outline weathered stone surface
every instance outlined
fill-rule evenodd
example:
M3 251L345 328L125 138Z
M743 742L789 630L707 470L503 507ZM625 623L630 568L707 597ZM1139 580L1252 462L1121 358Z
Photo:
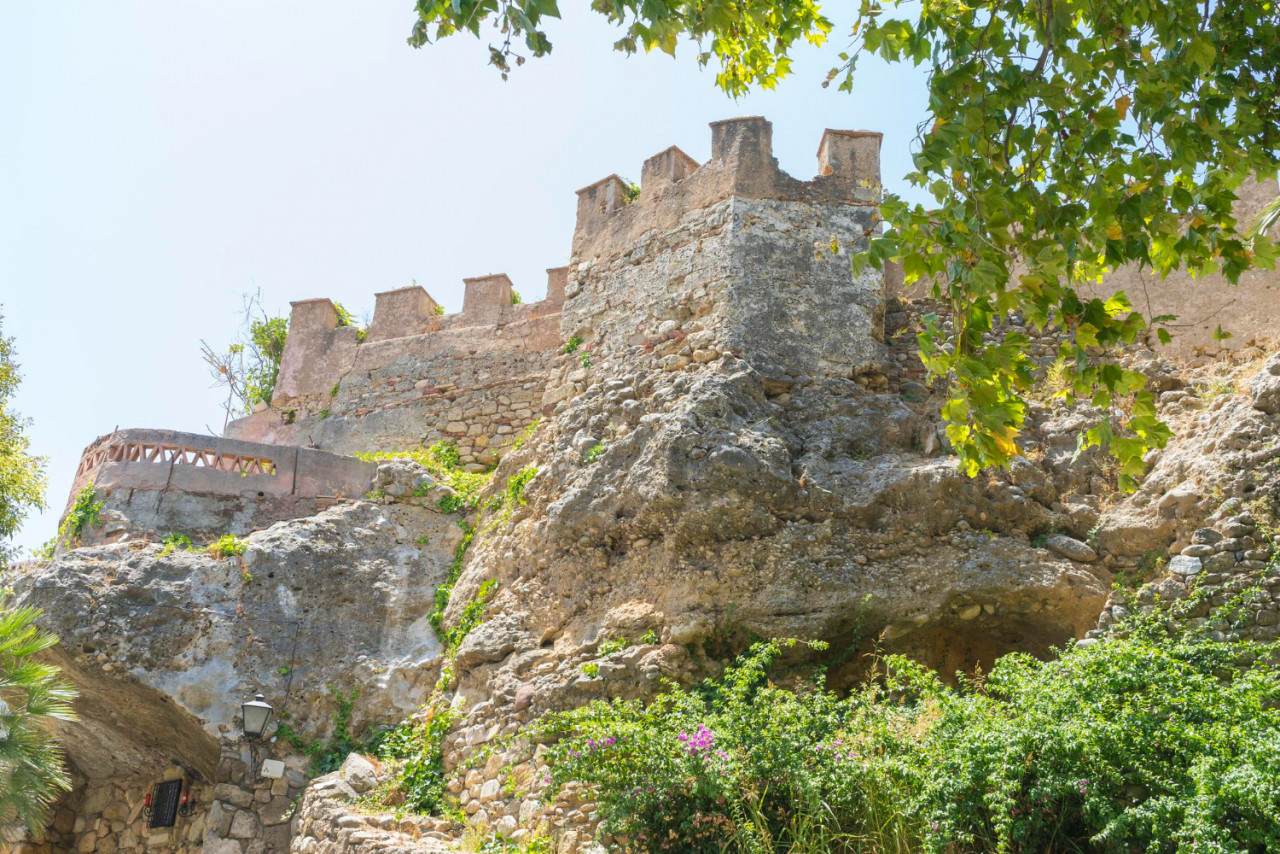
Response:
M458 650L455 662L458 667L469 669L484 663L500 661L523 643L528 644L530 639L528 633L522 630L516 618L506 615L501 615L482 624L468 634Z
M379 783L379 777L378 770L373 761L357 753L352 753L347 757L339 771L340 777L344 780L358 793L365 793L377 787Z
M1179 575L1188 576L1195 575L1201 572L1203 565L1201 558L1183 555L1179 555L1172 558L1169 563L1169 570L1175 574Z
M1054 535L1049 537L1046 542L1049 548L1061 555L1075 561L1089 563L1096 561L1098 557L1097 553L1086 543L1064 535Z
M1269 414L1280 414L1280 352L1267 360L1255 376L1250 384L1250 391L1254 408Z
M56 650L68 676L93 702L85 704L80 722L64 726L68 754L82 771L92 778L121 778L137 772L158 774L171 757L180 757L213 780L220 727L238 726L239 704L270 679L267 693L279 703L285 679L276 673L300 654L308 679L294 684L290 704L291 724L305 732L327 726L335 703L325 684L362 687L353 725L402 717L421 703L434 683L440 646L426 618L460 535L454 521L431 508L352 502L338 505L308 519L280 523L247 537L247 552L238 559L216 559L202 551L161 553L160 545L139 547L123 544L77 549L16 583L16 601L45 608L47 624L65 639ZM119 669L104 674L97 653L83 653L85 645L103 645Z

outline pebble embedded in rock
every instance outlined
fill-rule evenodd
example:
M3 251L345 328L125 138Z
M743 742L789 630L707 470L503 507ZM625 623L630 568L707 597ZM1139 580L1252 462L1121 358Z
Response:
M1089 563L1097 561L1098 555L1088 544L1068 536L1059 534L1051 536L1047 539L1046 546L1066 558L1080 562Z

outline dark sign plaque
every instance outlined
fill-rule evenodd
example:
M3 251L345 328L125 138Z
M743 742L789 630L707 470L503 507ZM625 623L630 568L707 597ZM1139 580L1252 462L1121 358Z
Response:
M152 828L173 827L178 813L180 796L183 788L183 781L179 779L156 784L152 804L152 810L148 826Z

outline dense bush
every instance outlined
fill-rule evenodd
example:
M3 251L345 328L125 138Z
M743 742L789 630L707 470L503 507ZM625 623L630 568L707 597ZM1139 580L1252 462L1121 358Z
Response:
M778 688L768 678L787 642L756 645L719 679L685 690L672 686L653 702L601 702L545 719L540 736L554 740L552 784L584 783L592 788L608 831L620 837L622 850L638 852L854 852L1259 852L1280 850L1280 687L1277 682L1276 647L1218 642L1199 632L1171 635L1160 615L1134 620L1125 636L1063 651L1045 663L1024 655L1005 656L986 677L947 687L935 674L903 658L879 660L872 680L851 697L840 697L816 687Z
M851 702L812 687L780 688L768 682L768 670L790 641L756 645L718 680L708 681L689 691L673 688L652 702L600 702L543 720L541 737L567 736L553 748L552 784L581 781L593 786L607 830L626 839L625 850L646 852L813 851L859 850L861 845L881 845L883 850L910 850L916 835L908 819L893 808L904 799L915 769L892 761L863 762L889 746L905 742L916 712L877 701L874 691Z

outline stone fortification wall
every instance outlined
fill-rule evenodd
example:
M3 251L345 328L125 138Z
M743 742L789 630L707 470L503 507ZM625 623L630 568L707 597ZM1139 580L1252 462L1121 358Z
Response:
M512 282L503 274L466 280L463 312L456 315L438 315L438 303L418 286L378 294L374 316L363 341L354 327L340 325L335 305L326 298L293 303L289 338L271 408L232 424L229 436L285 444L306 444L343 453L406 448L447 438L458 446L465 463L479 467L496 461L498 450L537 417L549 361L559 346L559 307L563 299L564 269L548 270L547 300L529 304L512 304Z
M92 482L96 497L103 502L101 524L81 534L84 544L115 540L127 534L181 532L191 535L241 534L279 520L310 515L333 498L362 496L369 489L376 471L374 464L313 449L262 444L167 430L126 429L100 437L84 450L68 500L68 511L81 490Z
M564 339L580 338L593 361L639 349L656 357L664 370L676 370L728 354L743 358L768 377L853 376L882 363L883 281L875 270L856 278L850 272L849 255L878 224L880 133L826 130L818 150L818 177L802 182L781 171L772 155L772 124L760 117L748 117L712 123L712 158L702 166L673 146L644 162L640 195L628 204L625 185L614 175L579 191L578 215L561 324ZM552 397L572 393L562 385Z
M294 302L287 346L271 408L232 424L227 435L259 441L309 445L343 453L416 447L446 438L458 446L463 462L476 469L495 463L521 430L573 392L592 362L637 348L672 370L729 353L746 359L771 378L853 376L879 369L883 362L882 325L884 286L878 272L852 277L848 256L878 224L880 133L827 130L818 147L818 177L802 182L781 171L771 153L771 124L758 116L713 123L712 158L702 165L672 146L644 162L638 198L615 174L580 191L570 266L549 271L548 299L529 305L512 305L510 280L500 275L467 280L463 312L442 316L438 303L418 286L378 294L374 318L362 341L357 329L340 325L335 305L327 299Z

